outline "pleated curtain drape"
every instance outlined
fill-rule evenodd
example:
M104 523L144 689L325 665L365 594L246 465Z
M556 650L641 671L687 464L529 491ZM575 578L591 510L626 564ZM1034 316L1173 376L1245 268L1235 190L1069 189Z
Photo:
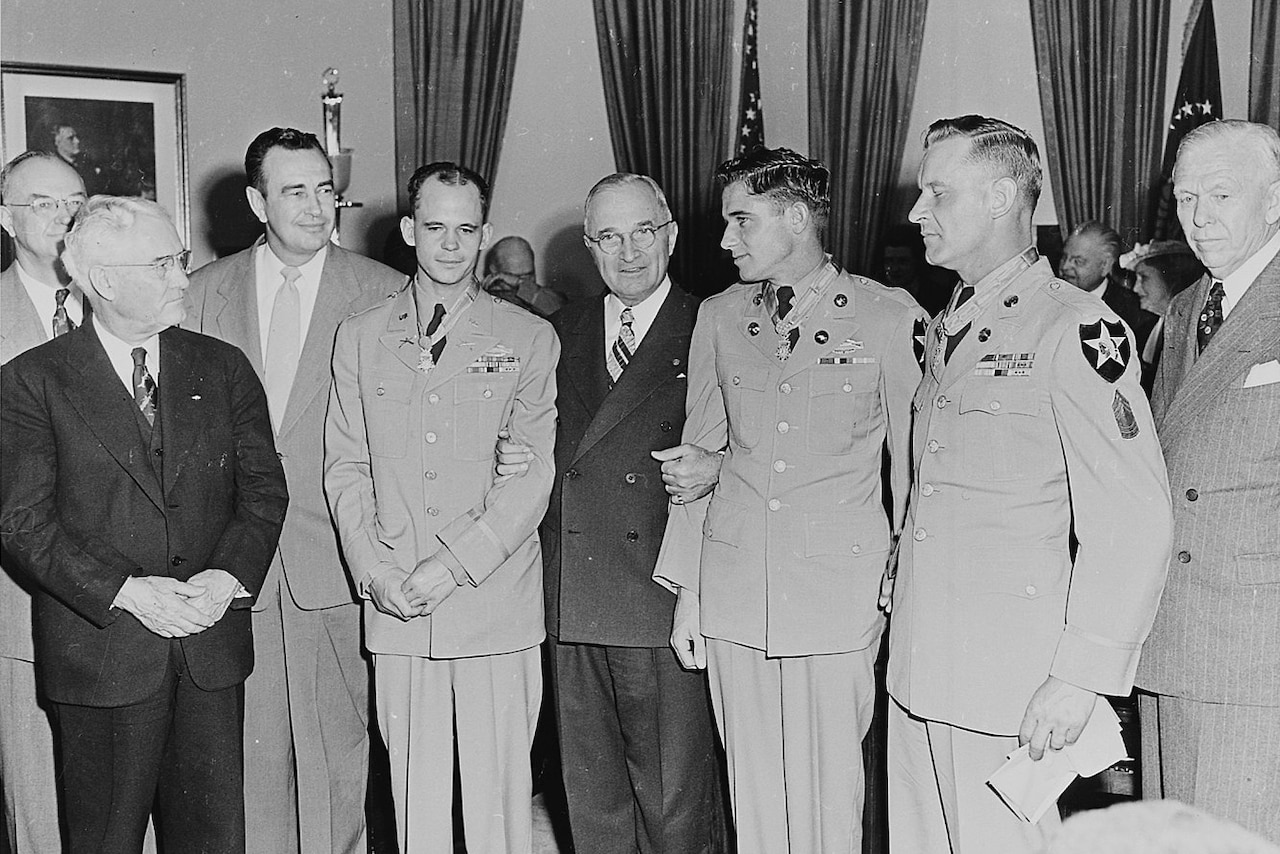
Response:
M875 276L880 240L889 224L898 173L901 166L923 41L927 0L810 0L808 45L809 135L811 155L827 164L831 171L832 208L826 243L837 262L852 272Z
M691 293L706 296L722 289L732 281L732 270L719 246L722 224L719 214L719 193L713 178L715 168L727 157L729 134L728 94L731 81L732 0L593 0L608 123L617 170L648 175L658 182L667 196L680 230L671 266L671 277Z
M1054 188L1058 220L1064 232L1084 221L1099 220L1116 229L1128 244L1146 233L1151 187L1159 182L1160 155L1165 126L1164 89L1170 9L1170 0L1030 0L1033 34L1046 139L1045 158Z
M396 154L399 209L407 209L407 181L416 167L438 160L453 160L471 168L492 183L496 175L509 105L524 0L393 0Z
M1275 0L1254 0L1252 19L1252 40L1250 75L1250 95L1249 120L1280 129L1280 4Z

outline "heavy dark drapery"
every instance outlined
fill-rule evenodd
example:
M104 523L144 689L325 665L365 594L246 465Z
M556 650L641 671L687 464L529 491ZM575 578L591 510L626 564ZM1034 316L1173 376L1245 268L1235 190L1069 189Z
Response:
M729 136L728 94L731 81L732 0L593 0L606 107L617 169L651 176L663 187L681 231L671 266L673 279L695 294L708 296L733 281L719 244L722 228L719 212L719 193L713 182L713 171L727 155Z
M839 4L826 0L809 0L808 76L811 155L827 164L832 174L832 211L826 244L836 261L853 272L873 274L880 239L887 225L904 148L922 46L927 0L848 0Z
M393 9L396 151L399 208L407 208L407 181L416 167L436 160L453 160L470 167L491 182L495 177L507 117L523 4L523 0L395 0Z
M1170 0L1030 0L1035 49L1046 138L1046 158L1055 193L1058 219L1064 230L1093 218L1112 225L1130 243L1145 233L1150 189L1159 178L1160 148L1164 129L1163 102Z
M1252 41L1250 75L1250 95L1249 116L1251 121L1267 124L1280 130L1280 7L1275 0L1254 0L1252 19Z

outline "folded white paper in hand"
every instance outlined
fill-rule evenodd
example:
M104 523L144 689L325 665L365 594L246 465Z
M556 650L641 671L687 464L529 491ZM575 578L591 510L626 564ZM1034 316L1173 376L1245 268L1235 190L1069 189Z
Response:
M1119 721L1107 699L1099 694L1089 719L1076 742L1060 750L1047 749L1040 761L1033 761L1025 744L1009 755L1008 760L986 782L1018 817L1027 822L1037 822L1078 775L1086 777L1092 776L1126 757Z

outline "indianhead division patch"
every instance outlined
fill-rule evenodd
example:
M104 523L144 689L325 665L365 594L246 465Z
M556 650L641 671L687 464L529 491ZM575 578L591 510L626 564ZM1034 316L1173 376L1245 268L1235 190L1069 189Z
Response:
M1092 368L1108 383L1113 383L1122 376L1129 362L1131 355L1130 345L1122 323L1118 322L1114 323L1101 319L1093 323L1079 325L1082 352Z
M927 318L919 317L914 320L912 333L913 351L922 371L925 369L926 355Z
M1112 407L1121 438L1127 440L1136 438L1140 432L1130 403L1118 389L1113 398Z

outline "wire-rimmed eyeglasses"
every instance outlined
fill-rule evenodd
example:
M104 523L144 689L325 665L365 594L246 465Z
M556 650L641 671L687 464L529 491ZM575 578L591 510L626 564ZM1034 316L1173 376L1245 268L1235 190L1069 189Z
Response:
M15 203L5 202L4 205L10 207L28 207L38 216L44 219L50 219L55 216L59 207L64 208L69 216L74 218L88 201L84 198L78 197L66 198L38 197L29 203Z
M177 265L185 273L190 271L190 262L192 253L189 249L171 255L162 257L151 262L129 263L101 264L97 266L112 268L117 267L150 268L159 278L166 278Z
M655 225L643 225L631 231L629 237L633 246L637 249L648 249L654 244L658 231L671 223L675 220L669 220L663 223ZM598 246L600 250L607 254L616 254L620 251L624 241L624 235L613 231L608 231L593 237L589 235L583 235L586 240Z

